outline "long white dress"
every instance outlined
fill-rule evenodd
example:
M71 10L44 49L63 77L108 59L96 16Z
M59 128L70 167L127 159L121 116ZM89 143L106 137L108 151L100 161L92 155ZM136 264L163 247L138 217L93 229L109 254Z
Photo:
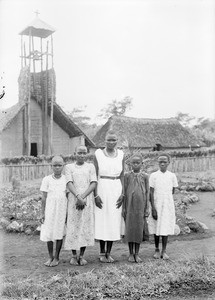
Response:
M120 179L108 179L100 178L100 176L113 176L115 177L120 176L123 168L123 151L118 149L117 150L117 156L112 158L105 155L101 149L96 149L95 154L98 164L99 171L98 178L98 185L97 190L100 197L103 203L102 209L95 207L95 239L107 241L115 241L120 239L121 219L121 207L117 209L116 207L116 203L122 192L122 185Z
M66 213L67 209L66 186L66 179L65 175L62 175L61 178L57 179L54 178L52 174L43 178L41 186L39 191L47 192L47 196L45 210L45 219L44 223L41 227L40 240L45 242L59 240L63 239L65 228Z
M154 221L151 212L148 219L148 228L150 234L155 234L158 236L165 236L174 234L175 226L175 207L172 192L173 187L177 187L178 185L177 179L175 174L167 170L166 172L162 172L159 170L150 175L149 180L149 186L154 188L154 199L155 207L157 211L158 219Z
M92 191L86 198L86 207L82 210L76 210L76 202L77 200L73 194L69 192L68 206L67 229L64 246L65 250L79 250L81 247L92 246L94 245L94 195ZM74 163L65 166L65 173L67 182L71 181L74 185L79 195L85 192L89 186L91 182L97 182L96 171L94 165L91 163L86 163L86 162L82 165L78 165Z

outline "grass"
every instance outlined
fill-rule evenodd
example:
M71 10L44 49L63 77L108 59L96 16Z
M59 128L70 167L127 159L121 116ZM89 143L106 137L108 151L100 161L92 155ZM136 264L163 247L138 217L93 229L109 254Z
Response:
M35 282L35 279L29 278L21 281L13 279L4 283L2 296L15 299L35 299L39 300L62 299L87 299L91 300L96 299L130 299L134 300L141 299L145 299L154 297L158 298L176 295L196 295L202 292L209 293L215 290L215 260L203 256L198 258L179 261L175 262L171 261L151 261L143 263L139 265L128 265L118 266L112 265L104 270L94 270L84 273L70 270L66 273L61 272L46 278L41 278Z

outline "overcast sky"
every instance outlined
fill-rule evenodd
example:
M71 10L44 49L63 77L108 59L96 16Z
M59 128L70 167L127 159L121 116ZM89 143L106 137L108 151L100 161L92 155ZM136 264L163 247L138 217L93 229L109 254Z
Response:
M119 100L126 96L133 97L133 108L128 112L128 116L147 118L160 118L173 117L180 111L198 117L215 118L215 91L214 87L215 77L215 2L211 0L144 0L140 1L112 0L85 1L79 0L0 0L0 74L3 78L0 85L6 85L6 95L1 101L1 108L6 108L18 102L18 85L17 81L20 70L20 36L17 34L35 18L35 11L39 10L41 19L57 29L54 35L54 63L57 81L57 102L67 111L71 111L74 107L87 106L86 115L95 118L99 111L114 99Z

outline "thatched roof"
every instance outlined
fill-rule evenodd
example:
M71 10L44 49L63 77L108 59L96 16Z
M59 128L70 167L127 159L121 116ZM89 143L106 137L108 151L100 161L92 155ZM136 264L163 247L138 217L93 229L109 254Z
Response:
M18 102L18 103L7 109L3 110L0 111L0 132L1 132L7 128L10 124L12 121L23 108L24 110L24 103Z
M119 147L123 147L128 146L132 148L152 148L157 144L161 144L165 148L186 148L190 146L196 148L194 147L204 146L204 144L200 141L179 123L175 118L159 119L147 119L127 117L113 116L108 119L108 120L100 130L96 134L93 139L93 140L97 147L103 147L105 146L104 142L107 131L111 129L117 133L119 139L118 144Z
M53 118L56 123L66 132L67 132L70 137L80 136L82 135L84 136L86 141L86 145L93 147L95 146L93 141L74 123L71 119L55 101L54 103Z
M46 38L50 35L56 31L55 28L54 28L40 19L39 17L36 17L31 23L22 30L19 34L21 35L25 35L29 36L29 34L33 36L34 36L42 38Z
M84 132L74 123L71 119L62 109L55 101L54 103L53 118L54 122L60 126L70 137L75 137L83 135L84 136L86 141L86 145L91 146L91 147L95 146L92 140L88 138ZM0 132L1 132L7 128L15 117L19 114L18 113L24 109L25 103L23 102L18 102L18 103L11 107L5 110L0 111ZM50 112L50 107L49 109L49 114ZM34 99L31 100L35 101Z

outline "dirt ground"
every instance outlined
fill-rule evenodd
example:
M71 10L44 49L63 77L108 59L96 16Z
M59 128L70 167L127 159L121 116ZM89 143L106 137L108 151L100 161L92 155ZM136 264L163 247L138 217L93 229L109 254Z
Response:
M0 279L12 281L13 279L40 278L48 277L53 275L60 271L68 272L72 270L80 272L86 272L95 269L107 268L107 264L103 264L98 261L99 245L97 241L94 247L87 248L85 256L89 264L83 267L77 266L70 266L69 261L72 254L68 251L62 250L61 255L61 262L57 267L49 268L43 265L47 258L47 253L46 244L39 241L39 236L29 236L22 234L8 234L0 230L1 245L0 246L1 253L0 260L0 264L2 267L0 271ZM205 234L191 234L184 236L177 236L170 238L167 251L172 260L188 259L194 257L204 256L215 257L215 217L210 216L215 206L215 192L198 192L201 201L192 205L188 210L187 214L206 224L210 230ZM112 254L115 260L115 265L127 264L128 250L127 246L121 242L118 242L113 244ZM150 241L142 243L140 251L140 255L143 261L151 261L154 249L153 240L150 236ZM193 299L215 299L215 293L213 298L202 297Z

